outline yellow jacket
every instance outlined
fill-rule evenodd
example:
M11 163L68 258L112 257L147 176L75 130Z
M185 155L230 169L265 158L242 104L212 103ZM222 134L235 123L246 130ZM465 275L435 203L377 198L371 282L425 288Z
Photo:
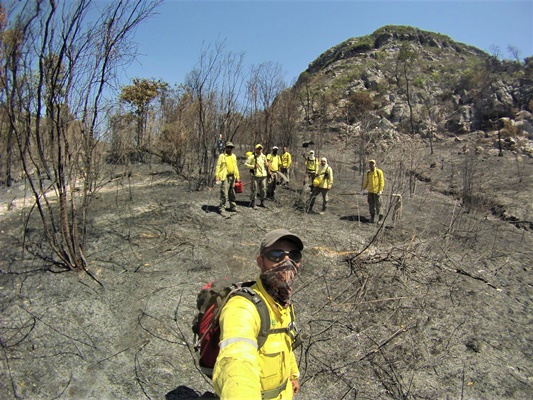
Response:
M317 168L319 164L319 162L317 158L315 158L312 160L311 160L307 157L305 161L305 165L307 170L307 173L316 173Z
M216 167L216 178L222 181L226 179L228 174L233 174L235 177L235 179L240 179L237 161L235 154L227 155L225 152L219 155Z
M323 164L319 164L316 174L316 178L320 179L321 181L320 185L318 187L327 189L331 189L331 188L333 184L333 172L331 167L327 164L324 166L321 165ZM328 178L324 177L327 171Z
M257 157L255 153L248 158L245 164L246 167L254 171L254 177L266 177L268 174L267 157L263 154ZM258 168L255 168L256 158L257 160Z
M241 296L235 296L230 299L221 312L220 321L221 334L220 339L220 351L213 371L213 381L216 393L223 400L262 400L261 392L281 387L282 391L275 399L283 400L293 399L293 392L291 380L299 379L299 371L292 348L292 341L286 332L270 334L262 347L257 351L257 337L260 330L261 320L256 307L252 302ZM265 302L268 309L271 321L271 329L287 328L292 319L290 309L281 307L266 292L260 280L252 287Z
M292 157L290 153L288 152L284 152L281 156L281 164L283 168L288 169L292 163Z
M369 193L374 193L376 194L382 192L384 188L384 176L382 170L375 168L373 172L369 170L366 172L362 188L368 190Z
M272 173L275 172L279 171L279 170L281 163L281 159L279 155L268 154L267 156L267 160L270 164L270 170Z

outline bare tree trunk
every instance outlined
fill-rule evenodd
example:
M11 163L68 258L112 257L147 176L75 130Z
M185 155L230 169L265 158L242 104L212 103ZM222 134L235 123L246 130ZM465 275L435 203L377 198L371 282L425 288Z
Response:
M13 12L16 17L7 28L13 31L17 39L7 47L2 64L6 103L5 107L26 178L34 197L35 205L43 227L43 234L49 247L39 249L42 257L67 269L86 269L85 248L87 232L86 224L90 197L96 188L95 159L95 131L103 90L121 59L128 57L126 44L135 26L151 14L160 1L133 0L110 4L94 22L86 18L92 4L92 0L82 0L59 7L53 2L46 3L29 1L12 3ZM83 180L83 190L79 191L77 180ZM36 75L36 80L26 79Z
M13 180L12 174L13 156L13 145L14 147L13 138L14 132L10 127L7 132L6 149L5 172L5 184L7 187L11 187Z

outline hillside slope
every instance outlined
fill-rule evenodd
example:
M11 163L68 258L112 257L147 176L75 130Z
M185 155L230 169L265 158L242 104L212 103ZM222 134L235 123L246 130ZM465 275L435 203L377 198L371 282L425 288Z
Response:
M495 141L495 132L499 131L502 139L510 139L515 150L533 154L530 141L533 137L533 56L521 61L500 60L496 55L490 55L474 47L459 43L444 35L405 26L385 26L368 35L349 39L327 50L313 61L300 76L294 87L298 95L302 130L313 132L315 141L321 143L321 136L333 132L346 140L360 139L365 135L374 143L399 139L404 134L416 135L431 141L477 132Z

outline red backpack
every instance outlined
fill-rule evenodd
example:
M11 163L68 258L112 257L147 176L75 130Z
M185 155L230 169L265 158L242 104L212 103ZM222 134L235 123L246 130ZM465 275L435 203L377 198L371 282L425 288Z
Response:
M224 306L231 297L237 295L242 296L251 301L257 308L261 321L261 328L257 338L258 350L264 344L269 334L286 330L284 329L270 329L270 318L268 309L262 298L251 288L255 281L247 281L243 282L230 278L225 278L210 282L203 287L198 294L197 299L197 307L199 311L193 320L192 329L194 333L194 350L198 353L199 365L201 371L211 379L213 371L219 352L220 331L219 320L221 311Z

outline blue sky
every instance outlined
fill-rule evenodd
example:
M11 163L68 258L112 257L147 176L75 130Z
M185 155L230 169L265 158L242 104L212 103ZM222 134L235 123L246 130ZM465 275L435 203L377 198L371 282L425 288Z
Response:
M326 50L352 37L364 36L385 25L407 25L446 35L459 42L474 46L490 53L493 45L499 46L504 56L508 56L507 47L511 45L519 49L522 58L533 56L533 1L490 0L476 1L465 0L431 1L380 0L368 1L351 0L341 1L311 1L297 0L275 1L254 0L240 1L168 0L157 9L157 14L138 27L135 37L139 53L138 60L128 67L121 79L121 84L129 84L132 77L161 79L172 85L184 82L186 74L193 69L199 58L202 48L219 41L225 41L225 50L245 54L245 65L250 66L266 62L277 63L281 65L287 83L291 83L315 59Z

